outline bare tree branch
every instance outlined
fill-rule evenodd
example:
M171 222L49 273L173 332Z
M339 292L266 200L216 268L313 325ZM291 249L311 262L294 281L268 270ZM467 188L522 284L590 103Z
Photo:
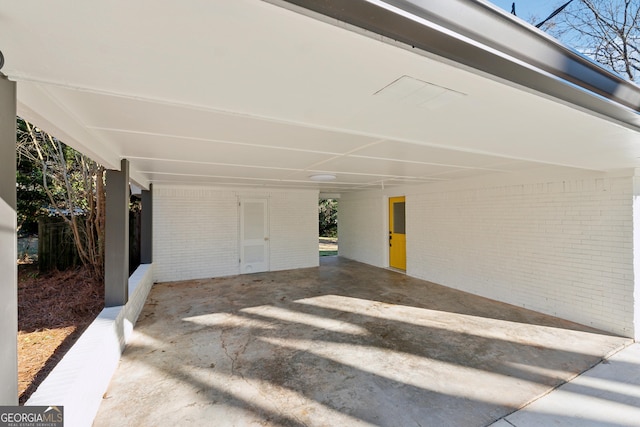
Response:
M18 128L17 149L18 155L40 164L42 171L44 191L49 199L51 208L69 225L81 262L91 268L96 277L102 277L104 262L104 205L105 201L104 168L82 154L67 147L61 142L26 121L26 132L22 132Z
M606 67L634 81L640 66L640 0L580 0L573 2L549 23L541 27L577 50L599 62Z

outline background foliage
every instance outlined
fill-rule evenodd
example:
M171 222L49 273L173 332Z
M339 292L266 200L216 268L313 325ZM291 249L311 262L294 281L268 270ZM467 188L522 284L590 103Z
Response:
M337 237L337 215L338 201L334 199L325 199L319 201L318 214L319 212L319 236L324 237Z
M33 221L37 221L38 216L44 214L58 217L68 224L80 259L83 265L87 266L95 277L102 277L104 261L105 186L105 169L91 159L26 121L17 118L17 168L18 214L20 227L33 228Z

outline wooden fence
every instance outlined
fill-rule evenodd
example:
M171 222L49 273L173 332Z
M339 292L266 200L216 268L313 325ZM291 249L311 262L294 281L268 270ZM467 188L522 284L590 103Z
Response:
M129 275L131 275L137 268L140 264L141 256L140 248L141 228L141 211L139 210L129 212Z
M41 273L55 269L62 270L75 266L82 264L81 263L73 238L73 234L70 228L63 218L59 217L40 217L38 221L38 266Z
M52 269L62 270L81 265L81 261L78 254L74 241L72 232L69 226L62 217L40 217L38 223L38 265L41 272L51 271ZM140 241L141 215L140 211L131 211L129 218L130 222L129 227L130 238L129 251L129 272L130 274L140 265Z

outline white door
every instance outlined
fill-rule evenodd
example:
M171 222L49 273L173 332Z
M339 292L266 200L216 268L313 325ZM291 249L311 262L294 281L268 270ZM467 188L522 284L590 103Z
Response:
M240 263L241 273L251 273L269 271L269 254L268 199L240 199Z

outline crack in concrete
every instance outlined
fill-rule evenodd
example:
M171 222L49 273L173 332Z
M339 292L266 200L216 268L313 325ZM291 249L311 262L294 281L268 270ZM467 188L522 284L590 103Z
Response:
M278 403L277 400L270 396L268 392L261 389L258 385L251 382L244 376L242 372L236 369L237 358L246 351L247 348L251 341L251 337L247 335L247 338L240 349L231 355L227 346L225 339L226 332L230 332L231 328L222 330L220 338L221 346L231 362L231 374L238 377L242 380L249 386L256 390L263 399L270 402L272 406L280 416L285 416L286 413ZM307 427L308 425L294 414L288 414L286 415L292 418L302 427Z
M238 351L234 352L234 357L230 353L225 338L226 333L230 331L232 328L222 330L220 338L221 345L226 355L231 362L231 374L243 380L247 385L256 390L261 397L271 403L273 408L275 408L277 413L281 415L285 413L278 404L277 401L255 384L249 381L242 372L236 369L237 358L238 358L240 354L244 354L251 340L251 336L247 338L242 346ZM308 425L294 415L290 414L300 425L305 427Z
M236 352L235 358L234 356L233 358L229 352L227 345L225 341L225 333L229 331L229 329L223 329L221 332L220 338L221 346L224 351L224 352L231 362L231 373L232 375L236 375L235 369L236 359L238 355ZM240 377L244 379L244 375L240 374Z

